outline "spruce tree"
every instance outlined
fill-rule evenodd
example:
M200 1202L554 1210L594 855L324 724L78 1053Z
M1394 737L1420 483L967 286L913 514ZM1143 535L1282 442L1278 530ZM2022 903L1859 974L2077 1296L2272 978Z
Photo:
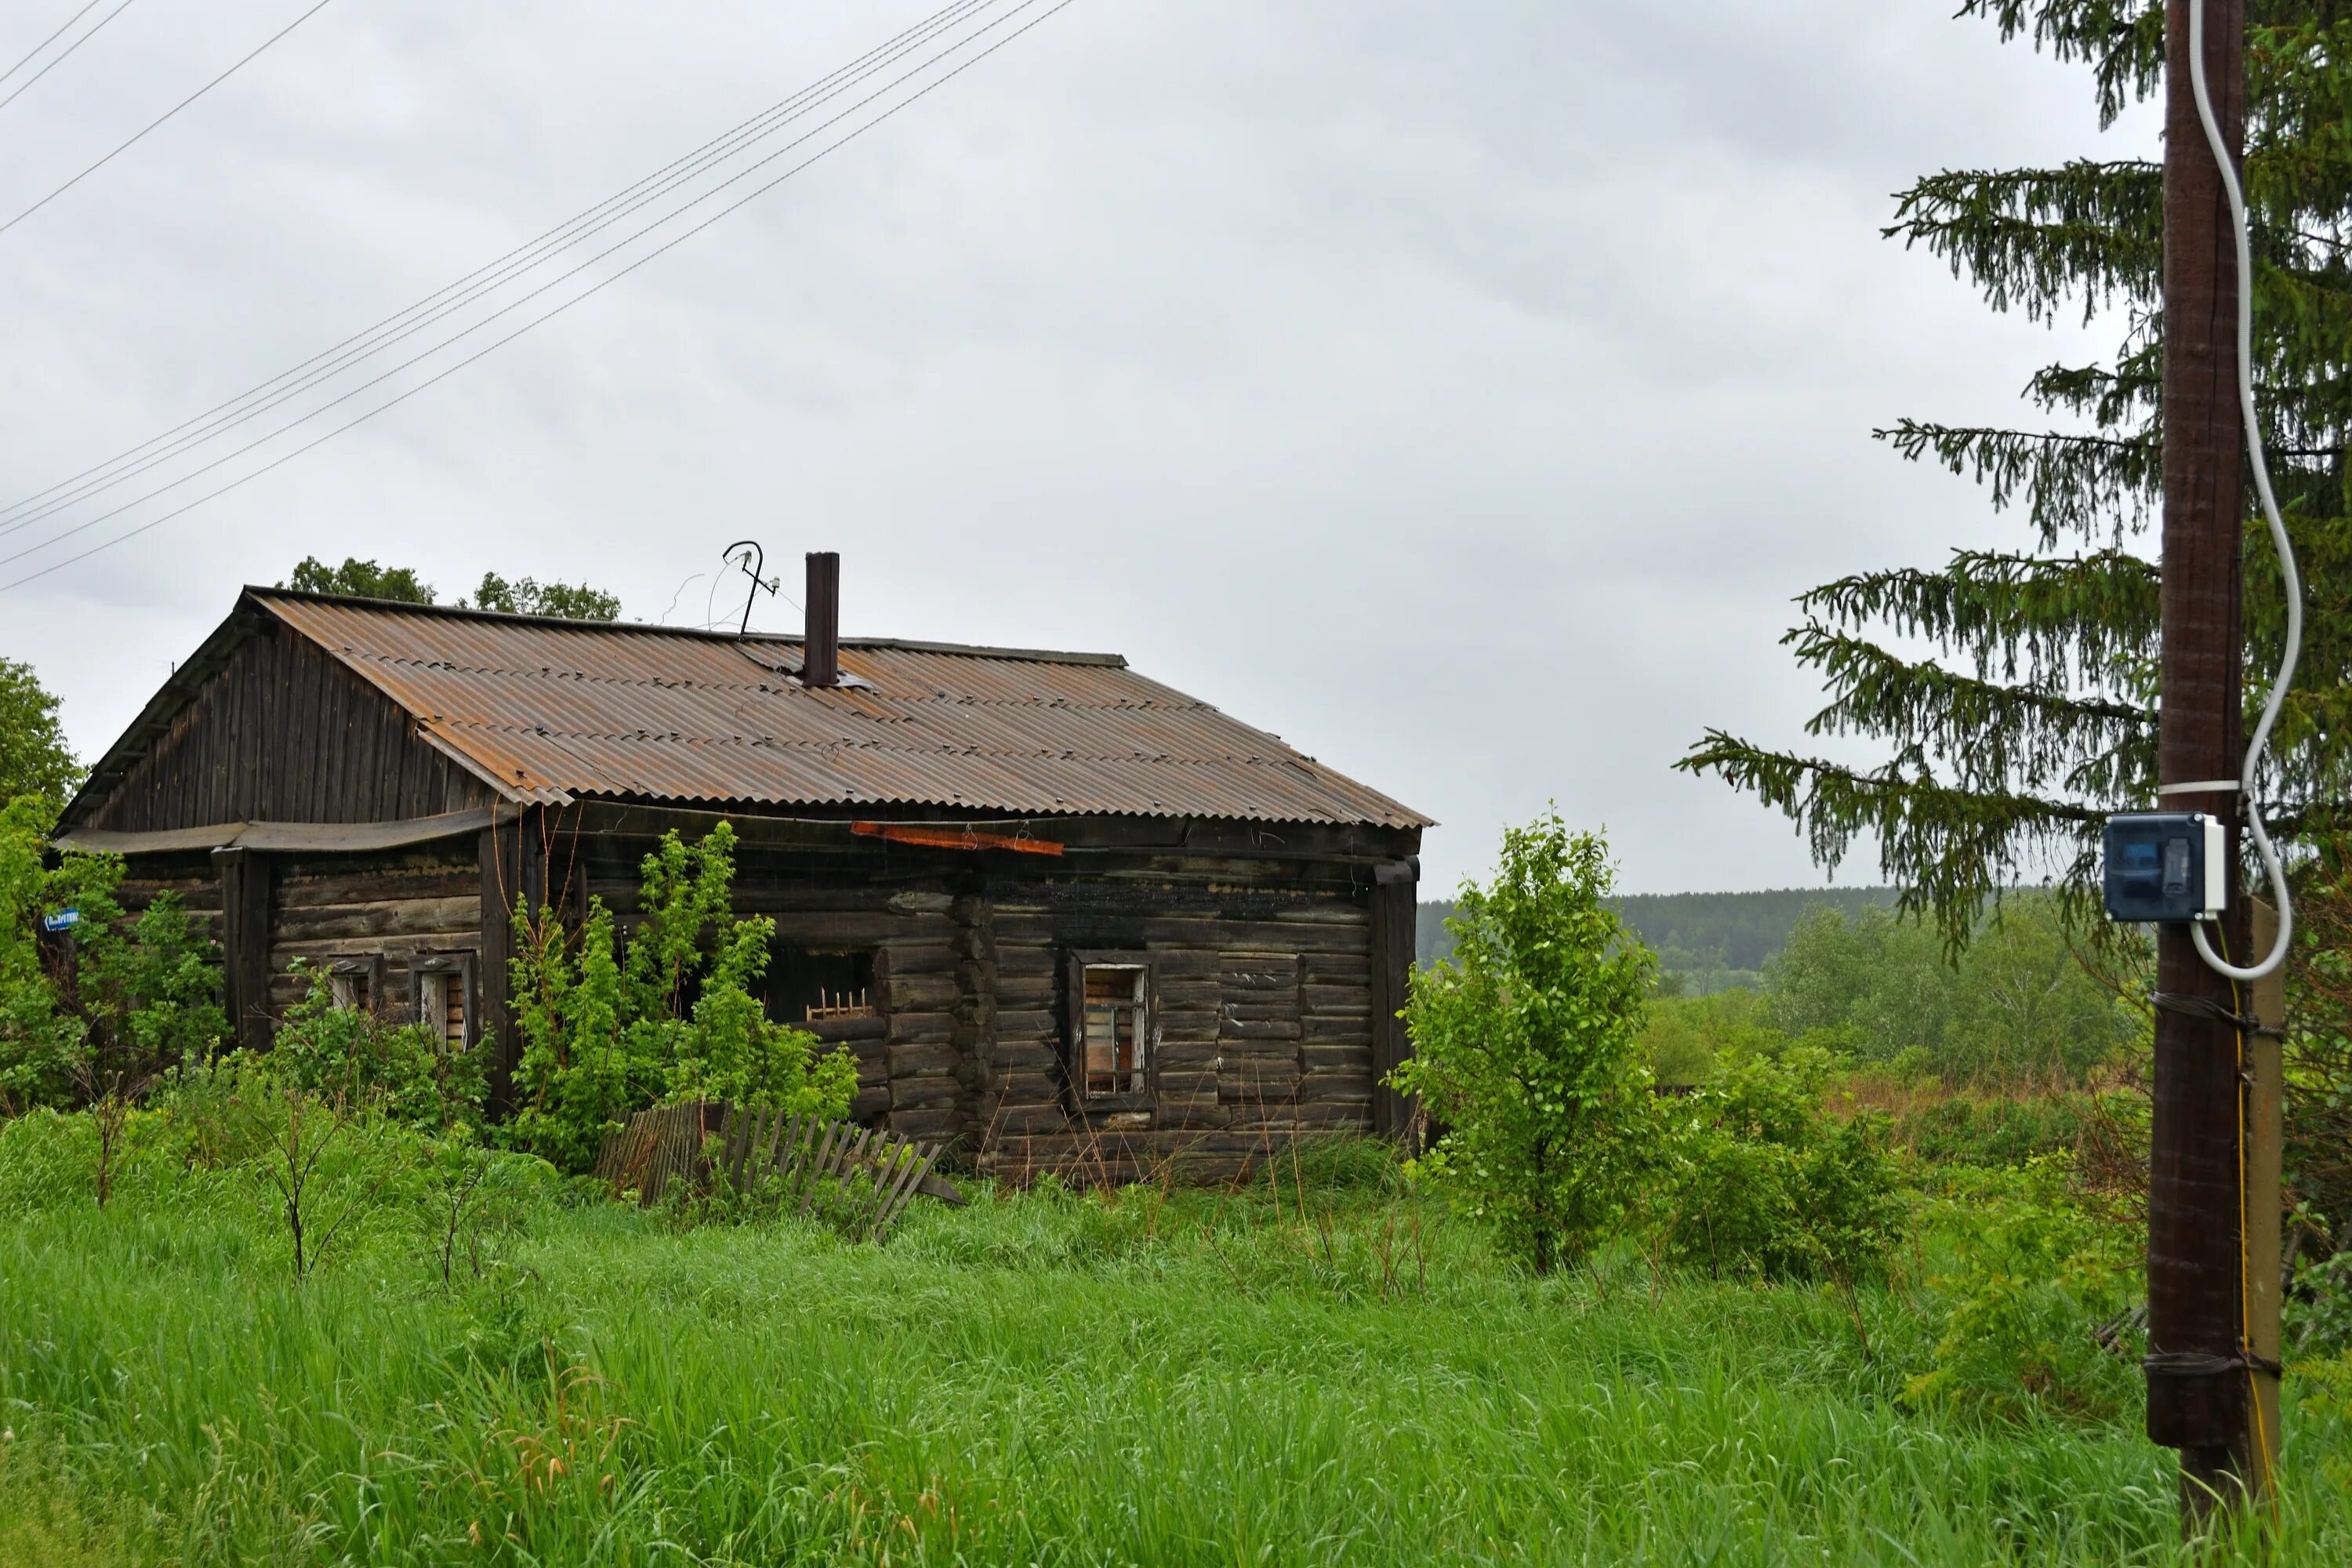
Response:
M2157 161L2080 159L2052 169L1939 172L1902 192L1887 237L1941 257L1997 310L2116 321L2121 346L2103 363L2049 364L2023 390L2046 428L1985 428L1906 418L1874 434L1901 455L1973 479L2025 525L2016 551L1956 551L1940 569L1867 571L1818 586L1797 600L1802 621L1782 639L1828 688L1810 734L1866 738L1885 749L1879 765L1854 767L1710 730L1678 765L1751 791L1800 825L1818 862L1832 867L1868 837L1910 910L1932 913L1956 944L2004 884L2056 872L2081 908L2105 816L2153 803L2158 566L2154 559L2160 468L2162 172ZM2248 0L2246 173L2254 255L2257 395L2274 482L2307 584L2305 647L2261 785L2266 817L2282 842L2311 841L2344 816L2352 591L2352 1ZM1959 12L2091 70L2103 127L2162 87L2163 0L1966 0ZM2247 726L2265 696L2284 626L2279 573L2250 494L2245 536ZM1924 659L1895 650L1895 638L1933 649Z

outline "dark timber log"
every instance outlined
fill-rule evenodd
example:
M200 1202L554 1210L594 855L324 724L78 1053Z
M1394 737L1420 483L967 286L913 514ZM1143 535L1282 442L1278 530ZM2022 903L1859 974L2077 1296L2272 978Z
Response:
M2225 194L2193 103L2189 55L2189 0L2168 0L2164 184L2162 544L2158 778L2166 784L2234 778L2241 765L2242 427L2235 391L2235 260ZM2149 1212L2149 1340L2147 1431L2153 1442L2180 1449L2184 1512L2192 1518L2237 1489L2232 1451L2246 1434L2246 1375L2241 1365L2238 1043L2232 1029L2216 1020L2167 1008L2156 1014ZM2206 74L2226 145L2241 145L2243 121L2243 0L2205 0ZM2241 1012L2231 984L2200 962L2184 925L2158 927L2158 989ZM2165 809L2208 811L2234 823L2239 804L2232 793L2168 795ZM2234 892L2226 926L2231 952L2247 953L2246 911Z
M273 869L269 856L243 848L215 851L215 862L219 874L223 916L221 936L224 952L225 1001L236 1044L242 1048L266 1051L271 1043L273 1029L270 1005L271 881Z
M1371 894L1371 933L1370 975L1371 1066L1376 1086L1372 1100L1372 1126L1378 1134L1397 1139L1412 1136L1412 1107L1406 1098L1381 1081L1405 1059L1411 1047L1400 1014L1405 1005L1408 978L1414 961L1418 860L1411 858L1377 869Z
M543 813L536 806L482 830L479 839L480 920L479 1013L484 1027L495 1034L495 1050L489 1063L493 1105L501 1116L514 1110L512 1079L520 1053L511 992L509 966L513 954L512 913L519 897L534 911L544 906L548 890L548 850Z

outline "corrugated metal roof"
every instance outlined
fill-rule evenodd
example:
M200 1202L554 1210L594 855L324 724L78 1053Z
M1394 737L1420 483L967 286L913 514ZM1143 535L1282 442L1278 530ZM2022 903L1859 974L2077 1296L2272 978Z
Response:
M604 626L251 590L252 598L415 714L429 739L514 799L616 796L656 801L843 806L916 805L1022 815L1128 815L1419 827L1430 820L1194 699L1134 673L1118 657L845 639L840 668L864 685L807 690L781 669L798 668L797 639L734 637L623 623Z

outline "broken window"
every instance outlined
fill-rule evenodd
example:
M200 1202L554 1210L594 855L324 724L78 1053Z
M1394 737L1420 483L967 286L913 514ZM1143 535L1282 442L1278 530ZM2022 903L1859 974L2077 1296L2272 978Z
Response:
M1148 1018L1148 968L1139 964L1082 963L1078 965L1082 1003L1078 1010L1077 1049L1081 1068L1081 1093L1087 1098L1139 1093L1147 1089L1150 1050Z
M343 1010L372 1011L379 999L381 989L378 980L379 961L372 957L337 959L329 967L329 984L335 1005Z
M415 1023L429 1029L448 1047L462 1047L467 1040L470 994L470 962L461 957L420 958L412 964L412 1000Z
M879 1016L875 995L875 955L871 949L821 949L779 943L772 958L767 1002L770 1016L787 1024L803 1024Z

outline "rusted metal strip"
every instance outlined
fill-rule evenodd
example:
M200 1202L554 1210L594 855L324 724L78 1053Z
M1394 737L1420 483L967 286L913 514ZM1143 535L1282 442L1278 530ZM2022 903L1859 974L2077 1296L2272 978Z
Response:
M995 849L1052 857L1064 855L1062 843L970 829L956 830L887 822L856 821L851 826L855 835L927 847L968 850Z

